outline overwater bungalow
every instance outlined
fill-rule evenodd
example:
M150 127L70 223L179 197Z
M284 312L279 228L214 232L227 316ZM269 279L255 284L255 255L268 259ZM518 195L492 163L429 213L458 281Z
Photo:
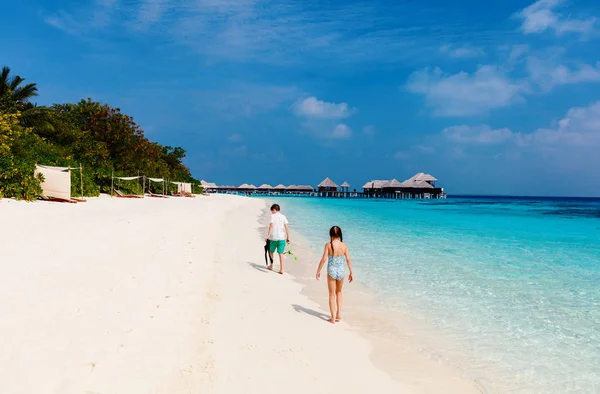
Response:
M214 183L210 183L203 180L202 179L200 183L204 191L208 193L213 193L217 191L218 191L219 187Z
M285 185L281 184L279 184L273 188L273 191L277 194L285 193L286 187Z
M314 192L314 188L312 186L308 185L300 185L299 187L298 185L298 190L300 193L307 194L311 194Z
M351 185L347 182L345 182L340 186L342 190L342 192L347 192L345 193L349 192L349 189Z
M267 184L263 184L256 188L256 190L257 192L263 194L268 194L272 192L273 191L273 187L271 185Z
M368 197L380 197L383 193L383 189L384 185L388 184L390 182L387 180L373 180L368 182L363 185L363 190L364 194Z
M319 196L332 196L336 195L338 185L329 178L327 176L318 186L318 192Z
M418 173L404 182L400 182L395 179L388 181L379 180L367 182L363 187L365 197L376 198L391 198L395 199L402 198L444 198L445 194L442 188L435 187L435 183L437 179L429 174L422 173Z
M255 192L257 188L254 185L250 184L243 184L237 187L237 191L242 192L240 193L250 194Z

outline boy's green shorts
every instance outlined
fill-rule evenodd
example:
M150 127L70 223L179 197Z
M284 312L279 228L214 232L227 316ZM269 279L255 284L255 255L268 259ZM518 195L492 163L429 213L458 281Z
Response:
M273 253L277 250L278 255L279 254L283 254L285 249L286 241L284 240L270 240L270 252Z

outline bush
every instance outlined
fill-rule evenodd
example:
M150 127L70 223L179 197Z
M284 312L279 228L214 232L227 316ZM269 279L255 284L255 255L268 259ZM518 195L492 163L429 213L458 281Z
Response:
M4 197L31 200L40 196L42 191L40 185L42 178L34 176L35 163L26 158L15 155L15 151L18 151L18 147L31 137L32 133L30 129L23 128L19 124L20 113L15 113L9 114L0 112L0 196Z

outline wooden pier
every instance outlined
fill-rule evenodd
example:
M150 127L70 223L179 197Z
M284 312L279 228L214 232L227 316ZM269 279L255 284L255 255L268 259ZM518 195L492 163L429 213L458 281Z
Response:
M395 179L389 180L374 180L368 182L362 187L363 191L350 191L350 186L346 181L340 187L328 177L315 188L305 185L295 185L285 186L281 184L274 187L265 183L257 187L251 184L243 184L239 186L220 186L202 181L202 185L207 193L232 194L251 196L280 197L309 197L332 198L357 198L380 199L442 199L447 197L444 189L436 186L437 179L429 174L419 173L403 182L399 182Z

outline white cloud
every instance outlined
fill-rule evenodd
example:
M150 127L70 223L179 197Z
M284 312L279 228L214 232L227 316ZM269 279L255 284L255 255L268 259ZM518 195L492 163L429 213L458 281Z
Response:
M321 61L329 63L338 59L344 63L357 62L374 62L395 63L410 57L411 49L420 51L425 47L434 47L440 36L437 30L442 22L437 20L435 38L422 34L418 35L414 33L432 22L414 11L416 7L410 4L377 5L367 1L330 5L318 2L302 2L287 0L272 2L261 0L197 0L186 5L183 10L185 17L176 23L176 39L211 58L268 63L286 64L300 62L316 57Z
M302 93L299 89L294 86L285 86L267 85L243 83L236 83L229 86L225 86L221 91L205 91L199 92L197 96L198 102L198 106L220 112L227 118L234 118L242 116L249 117L275 110L285 104L289 105L298 95Z
M233 142L239 142L243 141L243 137L242 135L238 133L234 133L228 137L228 141Z
M502 143L511 140L514 136L511 130L506 128L500 129L493 129L487 125L471 126L461 125L446 128L442 132L443 137L450 141L458 143L494 144Z
M519 134L518 139L519 146L553 146L557 147L570 146L588 147L595 146L600 146L600 100L585 107L575 107L570 109L565 118L559 121L557 126L553 128L549 128L539 129L532 133L528 134Z
M293 105L294 112L299 116L316 118L333 119L345 118L351 115L354 111L354 109L350 108L347 103L339 103L339 104L322 101L313 96L302 100L300 100Z
M595 28L596 18L592 17L585 19L576 19L566 17L556 12L556 8L563 4L564 0L540 0L517 13L517 17L523 20L521 28L525 34L538 33L553 29L557 36L566 33L579 33L585 35L591 33Z
M350 137L352 133L351 129L345 124L337 124L331 134L331 138L338 139L346 139Z
M519 45L514 45L510 48L510 52L506 61L505 68L511 68L515 66L519 61L523 59L525 55L529 52L529 46L525 44L517 44Z
M282 65L295 64L330 64L345 65L361 63L376 64L395 64L439 48L439 40L452 36L459 29L455 26L447 26L442 18L434 19L414 3L375 4L366 0L344 3L302 2L290 0L270 1L266 0L89 0L71 3L65 9L69 17L53 11L45 16L48 23L80 38L94 37L100 40L137 30L157 38L160 42L173 41L200 55L209 63L225 61L262 63ZM97 23L91 21L106 21L106 34L91 27ZM97 13L98 18L91 18L92 13ZM118 11L106 13L107 8Z
M477 57L485 55L485 53L482 48L472 46L468 45L460 46L456 46L449 44L444 45L440 48L440 52L454 58L470 58Z
M543 60L537 57L531 56L527 58L527 70L531 80L543 90L547 91L551 90L554 86L561 85L585 82L600 82L600 62L593 66L586 64L579 64L574 67L570 67L563 64L558 64L551 59L547 58Z
M172 0L144 0L139 3L138 15L139 27L144 28L149 26L160 21L163 15L168 9Z
M600 147L600 100L585 107L575 107L570 109L565 117L558 122L556 126L548 128L541 128L529 133L514 132L507 128L494 129L487 125L468 126L464 125L450 127L443 130L442 135L445 141L454 143L463 147L470 145L496 145L505 144L524 149L544 149L549 148L562 149L568 147Z
M413 148L417 150L421 153L426 154L431 154L435 153L436 149L432 146L428 145L418 145Z
M66 11L62 9L55 13L46 16L44 20L47 24L72 35L79 35L93 30L97 30L107 28L111 26L113 22L114 16L120 9L120 5L119 0L95 0L85 7L81 5L71 12Z
M474 74L462 72L452 75L445 75L438 67L432 70L427 68L422 71L415 72L409 78L407 86L408 90L417 93L423 94L428 105L434 109L434 114L440 116L466 116L484 113L491 109L507 107L521 99L521 94L524 90L524 85L510 80L498 67L490 65L479 66Z

